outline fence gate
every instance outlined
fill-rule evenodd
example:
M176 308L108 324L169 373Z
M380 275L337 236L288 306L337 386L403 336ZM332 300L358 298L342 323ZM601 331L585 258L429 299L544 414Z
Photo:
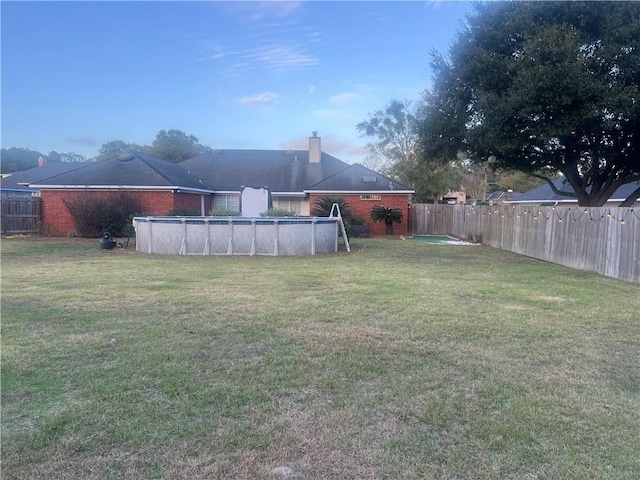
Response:
M22 234L37 234L42 220L42 206L40 198L17 199L3 199L2 204L1 235Z

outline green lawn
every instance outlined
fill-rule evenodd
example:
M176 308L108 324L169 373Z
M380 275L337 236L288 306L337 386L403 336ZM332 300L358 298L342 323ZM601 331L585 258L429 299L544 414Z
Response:
M2 244L2 479L170 479L638 479L640 474L640 286L558 266L482 246L443 246L411 241L358 238L358 253L299 258L151 256L128 250L100 251L97 240L59 239L3 239Z

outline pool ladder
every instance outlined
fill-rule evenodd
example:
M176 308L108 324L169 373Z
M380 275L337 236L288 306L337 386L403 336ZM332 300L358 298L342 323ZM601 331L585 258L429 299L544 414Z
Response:
M350 246L348 238L342 217L339 205L335 202L332 206L329 217L332 218L338 218L338 222L340 226L345 245L347 252L350 252ZM336 245L337 247L337 242Z

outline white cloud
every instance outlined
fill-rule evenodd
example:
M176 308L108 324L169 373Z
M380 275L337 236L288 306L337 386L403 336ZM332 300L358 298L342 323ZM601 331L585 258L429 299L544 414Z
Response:
M308 29L304 34L303 34L307 41L313 44L318 45L322 44L323 42L322 34L318 31Z
M360 95L356 93L350 92L342 93L330 96L330 102L333 104L341 104L351 102L359 99Z
M231 77L235 77L246 71L262 68L272 71L281 71L312 68L320 63L319 57L305 53L301 45L284 45L273 43L272 44L249 47L243 50L227 51L219 49L213 54L204 59L218 61L221 68L220 74Z
M250 20L259 21L265 18L271 17L284 18L289 16L298 10L301 6L303 2L289 1L263 1L259 2L250 2L249 5L251 9Z
M258 105L264 105L269 104L278 99L279 95L273 92L264 92L254 95L240 98L240 103L247 105L253 106Z
M219 7L230 14L238 25L237 37L232 46L223 44L218 39L200 40L200 44L209 55L202 55L202 60L216 61L220 74L232 77L236 77L247 70L265 69L269 71L280 73L286 71L312 68L320 64L320 60L315 51L318 44L322 42L322 34L316 27L301 23L303 18L299 14L303 6L303 1L261 1L257 2L222 2ZM239 72L228 63L249 63L250 67Z
M236 17L248 22L257 23L272 19L285 19L290 17L298 11L302 5L302 2L296 1L256 1L248 2L231 1L222 3L223 8Z
M266 67L273 70L279 70L284 69L313 67L319 63L319 59L312 55L301 52L296 46L285 46L274 44L271 45L258 47L243 54L244 58L262 63Z
M219 73L225 76L230 77L238 77L243 72L247 71L251 69L251 65L245 62L237 63L229 65L228 67L220 71Z

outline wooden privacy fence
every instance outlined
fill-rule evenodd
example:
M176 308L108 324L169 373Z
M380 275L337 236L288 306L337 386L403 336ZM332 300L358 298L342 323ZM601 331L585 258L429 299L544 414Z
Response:
M503 205L495 206L443 205L415 204L413 208L414 234L448 234L464 239L471 239L487 245L577 269L589 270L624 280L640 283L640 208L608 207L550 207Z
M2 199L2 206L1 229L1 235L20 234L37 234L42 220L42 213L41 198L14 199Z

